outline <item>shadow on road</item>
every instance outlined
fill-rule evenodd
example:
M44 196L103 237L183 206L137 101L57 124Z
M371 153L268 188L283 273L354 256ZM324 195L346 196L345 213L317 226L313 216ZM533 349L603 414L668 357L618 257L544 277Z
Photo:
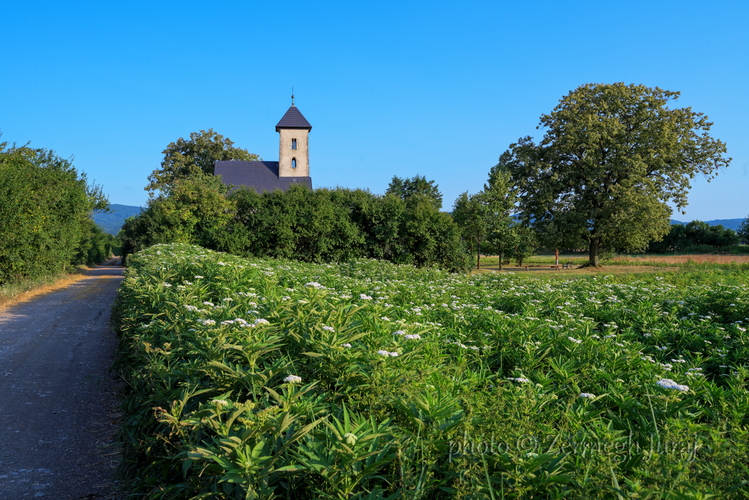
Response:
M86 276L94 277L113 276L122 276L124 273L124 267L107 265L102 265L102 266L86 270L83 274Z
M87 269L80 268L73 273L75 274L90 277L120 276L124 276L124 267L121 266L121 260L118 256L103 263L91 268L85 268Z

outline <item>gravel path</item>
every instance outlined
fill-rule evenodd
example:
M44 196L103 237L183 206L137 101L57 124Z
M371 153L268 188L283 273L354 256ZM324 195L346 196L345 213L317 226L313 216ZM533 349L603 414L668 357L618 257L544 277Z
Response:
M121 266L105 265L88 270L83 278L62 289L0 311L0 499L13 500L31 498L60 499L117 499L116 485L111 473L118 464L119 455L115 446L118 421L117 381L109 371L117 343L116 337L109 327L110 310L124 272Z

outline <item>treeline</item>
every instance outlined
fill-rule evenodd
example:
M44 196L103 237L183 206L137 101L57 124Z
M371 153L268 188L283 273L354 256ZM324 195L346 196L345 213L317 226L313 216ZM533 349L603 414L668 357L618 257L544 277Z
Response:
M723 251L741 243L741 236L731 229L718 225L712 226L702 221L693 221L686 224L672 224L666 236L660 241L650 242L648 250L655 253L674 252L708 253L718 251Z
M470 266L469 258L461 239L460 231L450 215L440 211L441 198L435 186L421 178L403 180L396 178L387 195L376 195L364 190L336 189L311 190L296 185L286 192L278 191L259 194L253 190L239 189L225 196L226 188L218 177L196 176L176 180L166 192L151 199L145 211L139 216L127 220L120 234L123 254L130 254L157 243L182 242L239 255L296 259L308 262L339 262L357 258L373 258L422 267L435 266L451 270L463 270ZM421 182L426 182L427 191L412 189Z
M6 143L0 143L0 284L16 281L27 278L33 279L51 273L63 272L73 265L85 263L90 264L102 261L110 254L114 239L95 225L89 216L94 209L106 210L108 203L99 186L88 186L85 174L78 173L70 161L56 156L53 151L25 146L8 148Z

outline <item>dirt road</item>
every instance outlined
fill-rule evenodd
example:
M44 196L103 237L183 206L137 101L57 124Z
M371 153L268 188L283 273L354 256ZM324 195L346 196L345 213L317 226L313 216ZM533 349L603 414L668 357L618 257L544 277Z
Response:
M109 327L110 309L123 275L123 267L104 265L87 271L83 278L62 289L0 311L0 499L15 500L29 498L62 499L96 499L117 498L112 473L118 459L117 449L112 446L116 439L117 417L116 381L109 372L117 341Z

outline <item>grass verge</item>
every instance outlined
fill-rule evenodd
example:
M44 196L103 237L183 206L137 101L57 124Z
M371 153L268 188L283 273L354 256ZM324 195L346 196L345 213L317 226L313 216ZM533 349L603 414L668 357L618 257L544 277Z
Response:
M33 279L25 279L15 282L0 285L0 311L9 307L32 299L38 296L46 294L63 288L85 277L85 272L92 268L81 264L68 272L62 272ZM114 264L118 262L119 257L114 257L107 261L107 264Z

